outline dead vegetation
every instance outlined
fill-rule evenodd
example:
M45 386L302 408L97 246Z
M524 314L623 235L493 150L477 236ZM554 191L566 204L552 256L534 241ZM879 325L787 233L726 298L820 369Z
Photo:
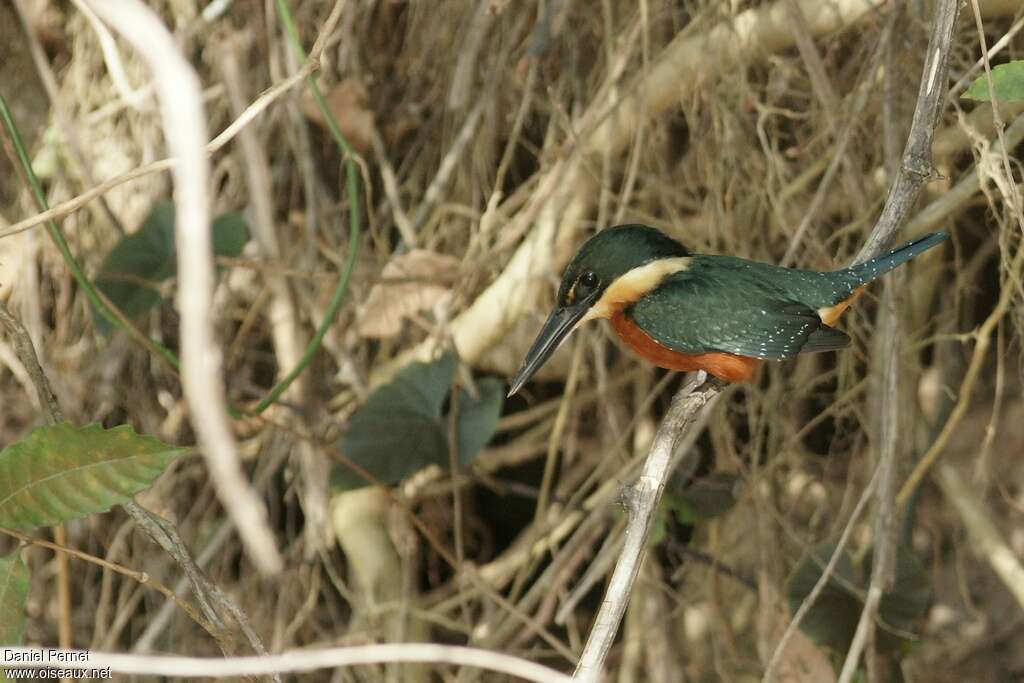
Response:
M903 149L921 75L932 3L817 0L646 2L379 2L332 3L296 2L293 13L306 49L323 39L315 75L345 136L358 153L365 218L347 299L309 369L264 417L233 422L248 477L263 502L285 569L262 577L233 531L200 457L180 460L138 502L173 521L212 582L236 600L269 650L417 640L474 645L571 671L585 641L622 537L621 491L640 463L680 378L640 365L601 326L584 327L523 393L505 402L495 438L461 474L428 467L392 490L334 494L327 482L347 420L371 391L408 363L454 345L464 365L455 378L511 377L548 308L560 268L593 228L634 221L658 226L694 249L824 270L852 259L874 224ZM869 657L873 680L995 681L1022 676L1024 484L1020 355L1019 160L1024 106L1003 103L998 136L991 106L957 97L983 69L978 27L969 1L954 31L947 97L932 148L936 170L900 237L946 228L952 242L910 263L885 306L882 285L871 288L842 320L852 348L767 368L758 384L728 389L686 434L690 479L733 474L730 509L698 523L667 522L642 571L609 665L619 681L759 681L789 620L785 580L812 547L839 539L876 468L885 419L895 420L898 485L931 449L941 460L918 490L900 495L894 534L922 561L929 605L904 653ZM234 405L253 405L295 364L319 324L351 248L343 161L299 81L211 156L213 212L243 211L254 236L243 255L224 260L214 300L228 393ZM13 105L53 207L82 204L62 213L62 228L91 276L114 244L172 190L165 166L116 185L88 204L74 198L166 156L150 73L125 42L104 43L82 6L20 0L0 9L0 90ZM64 263L37 224L0 239L0 293L30 332L68 421L123 424L175 444L196 443L179 379L123 333L104 338ZM49 549L28 553L33 569L28 642L54 645L68 627L75 647L218 656L218 644L172 602L133 579L72 559L70 615L55 605L59 572ZM219 134L260 96L301 69L271 2L174 2L153 2L200 76L211 135ZM184 588L179 567L117 510L67 525L67 545ZM4 445L41 422L35 394L7 339L1 339ZM834 680L843 656L797 635L779 661L778 681ZM303 674L311 680L494 680L471 669L381 666ZM1011 35L992 63L1024 58L1018 1L979 1L987 46ZM0 234L38 214L6 154L0 161ZM173 349L181 346L170 282L141 327ZM849 549L860 560L876 541L872 502L851 527ZM887 390L885 325L899 338L896 391ZM250 652L237 632L235 654Z

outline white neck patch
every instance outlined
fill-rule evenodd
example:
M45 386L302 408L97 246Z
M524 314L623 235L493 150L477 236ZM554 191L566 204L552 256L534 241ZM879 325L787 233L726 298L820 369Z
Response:
M626 306L636 301L651 291L670 275L688 269L691 262L691 257L676 257L656 260L628 271L613 282L606 288L601 297L588 311L581 321L603 318L609 318Z

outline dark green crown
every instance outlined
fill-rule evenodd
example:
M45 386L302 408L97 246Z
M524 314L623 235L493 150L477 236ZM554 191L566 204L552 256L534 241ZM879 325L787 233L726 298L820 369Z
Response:
M620 276L633 269L659 259L689 256L690 252L680 243L654 228L638 224L628 224L608 228L596 234L582 246L565 270L558 294L558 303L565 304L570 291L585 274L592 273L595 277L595 285L586 289L601 291ZM583 291L576 291L577 295L582 295ZM586 286L586 279L580 285Z

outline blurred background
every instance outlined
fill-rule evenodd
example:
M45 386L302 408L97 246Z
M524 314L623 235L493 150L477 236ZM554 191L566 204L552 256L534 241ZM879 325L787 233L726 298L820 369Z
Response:
M219 248L216 320L231 403L253 407L300 359L357 249L343 303L311 364L273 407L234 424L248 475L266 506L285 570L262 579L234 534L200 457L181 459L138 501L174 522L213 583L235 598L269 649L416 640L480 646L571 671L585 640L623 537L622 496L683 377L639 363L600 323L583 327L519 395L505 400L506 386L552 304L560 271L583 239L602 227L634 221L656 226L696 250L824 271L850 262L873 227L901 158L918 92L933 9L931 1L793 0L292 1L292 16L328 108L354 152L362 218L352 226L344 159L299 72L305 59L291 47L274 1L151 1L200 76L211 138L222 132L270 88L267 107L210 155L215 216L245 223L240 237ZM1024 678L1024 405L1021 401L1020 183L1024 104L981 102L960 97L983 72L981 35L996 65L1024 58L1024 7L1016 0L978 0L961 7L932 154L935 169L898 240L944 228L952 238L867 291L839 324L854 339L849 349L767 366L756 383L727 389L682 439L687 454L671 485L609 666L611 681L760 681L781 635L822 571L813 551L832 547L851 523L847 554L776 664L779 681L834 681L864 603L879 505L852 515L887 443L895 449L898 487L931 449L940 463L894 509L898 572L885 594L868 661L873 681L1009 681ZM0 82L53 207L110 184L99 196L64 207L60 224L83 267L152 337L179 348L174 269L116 261L136 232L167 242L170 191L163 132L149 70L80 3L17 0L0 4ZM195 444L179 380L127 335L101 325L41 225L16 225L38 214L6 137L0 172L0 294L32 336L68 421L125 424L174 444ZM162 595L92 564L76 563L71 576L75 646L216 656L218 644ZM179 567L117 510L67 525L69 545L176 585ZM41 423L35 394L7 338L0 338L0 428L6 445ZM28 642L57 643L52 553L34 548ZM302 680L503 680L468 668L411 666L320 671Z

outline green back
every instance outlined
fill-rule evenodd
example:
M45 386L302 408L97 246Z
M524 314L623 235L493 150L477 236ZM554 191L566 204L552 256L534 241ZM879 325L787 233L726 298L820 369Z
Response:
M792 358L799 353L834 350L847 345L850 339L843 333L823 324L818 314L819 309L831 307L849 298L855 288L868 283L924 251L941 244L947 237L947 233L939 232L923 236L862 263L838 271L820 272L790 269L727 256L693 256L691 267L666 279L660 286L631 306L626 312L652 338L671 349L686 353L726 352L751 357L776 360Z
M726 352L749 357L776 360L792 358L801 352L834 350L846 346L850 340L845 334L822 324L816 309L836 305L851 295L854 285L848 271L824 273L789 269L727 256L694 256L690 268L667 278L660 286L627 309L627 314L652 338L671 349L686 353Z

